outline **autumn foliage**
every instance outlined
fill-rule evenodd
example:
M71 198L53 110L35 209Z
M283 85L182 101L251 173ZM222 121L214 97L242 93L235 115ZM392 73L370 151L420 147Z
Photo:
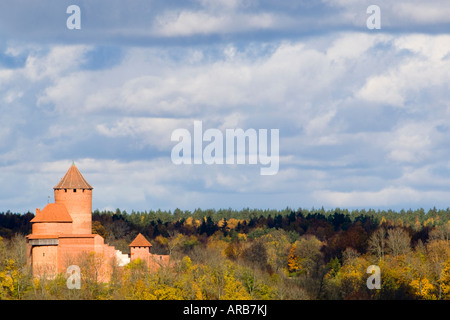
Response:
M83 299L182 300L311 299L414 299L441 300L450 299L450 211L433 209L426 213L422 210L398 212L386 211L307 210L255 211L246 209L241 211L225 210L158 212L93 212L93 232L101 234L108 243L128 254L130 241L140 232L153 244L152 252L170 255L171 265L155 271L148 270L146 264L138 259L123 267L114 267L110 282L100 282L95 266L97 257L88 254L82 268L82 289L72 291L66 287L66 275L62 274L53 279L33 278L26 261L26 243L25 236L32 214L0 214L0 299ZM381 289L368 290L366 283L368 276L367 267L375 264L381 269Z

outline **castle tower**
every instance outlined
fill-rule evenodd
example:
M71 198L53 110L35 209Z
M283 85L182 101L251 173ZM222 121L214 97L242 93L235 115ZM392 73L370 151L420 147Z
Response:
M134 259L140 258L146 262L151 255L150 251L152 246L150 242L140 233L139 233L135 239L129 244L130 250L130 255L131 261L136 260Z
M133 261L139 258L147 264L149 270L154 271L163 266L169 266L169 255L164 255L152 254L151 251L152 246L150 242L140 233L139 233L133 241L129 244L130 250L130 261Z
M32 226L32 233L27 236L27 260L32 268L33 275L52 279L59 273L65 273L70 265L80 265L86 262L87 256L93 253L98 257L102 259L99 268L95 271L99 281L108 282L112 271L112 262L122 266L130 262L128 256L123 254L112 246L105 244L103 237L97 234L92 234L92 187L88 184L74 164L73 164L58 184L54 187L55 197L55 203L48 203L43 210L36 209L36 216L31 220Z
M93 188L89 185L75 165L73 164L58 184L54 188L55 200L55 204L62 204L66 207L69 214L73 221L72 228L72 234L92 234L92 192Z

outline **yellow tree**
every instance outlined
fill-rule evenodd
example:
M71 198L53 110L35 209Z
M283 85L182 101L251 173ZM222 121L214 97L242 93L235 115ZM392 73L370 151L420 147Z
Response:
M238 241L232 241L234 242L230 242L224 251L225 256L230 259L235 260L240 256L243 251L243 244Z
M441 278L443 274L443 270L445 266L446 261L450 258L450 247L447 241L439 238L435 238L437 239L432 240L427 243L427 263L429 264L433 279L433 283L437 286L437 298L442 300L442 283Z
M430 300L434 300L436 299L435 290L436 290L432 283L426 278L418 278L413 280L412 280L410 284L414 291L417 296L423 299Z
M105 240L108 236L108 232L107 231L101 223L100 221L93 221L92 224L92 233L94 234L98 234L104 238Z
M140 298L139 293L145 285L147 279L148 269L146 263L142 259L138 258L128 263L124 268L122 278L122 285L121 289L123 298L124 297L127 299L136 299Z
M267 252L267 261L274 271L276 272L281 268L285 267L288 255L290 244L289 240L284 230L275 230L263 236L262 238L264 241Z
M314 236L307 236L301 238L295 242L291 248L290 253L288 256L288 266L290 261L292 268L292 270L296 270L297 273L304 273L309 276L316 274L319 268L322 261L323 255L321 251L323 244L321 241Z
M408 269L412 279L410 285L413 289L415 295L420 298L429 300L432 299L436 299L436 295L435 293L436 289L431 282L429 278L431 273L430 265L426 254L426 250L422 243L423 242L419 242L414 252L406 256L409 261Z
M338 288L340 296L345 299L363 299L367 298L367 290L366 281L368 276L366 272L367 268L370 264L365 258L352 249L347 248L344 254L345 258L342 266L338 270L334 278L333 283Z
M412 279L411 275L412 271L404 256L393 257L388 255L385 259L378 262L377 264L380 268L382 273L381 290L379 292L381 299L411 299L415 297L411 283Z
M157 300L157 296L152 291L152 287L147 284L149 283L146 283L145 279L139 279L134 283L133 288L133 293L129 298L133 299L134 300Z
M14 265L15 263L12 259L8 259L5 266L4 266L3 270L0 270L0 299L6 299L13 296L14 291L14 282L13 278L15 274L15 269Z
M235 278L235 271L231 264L227 264L227 268L224 277L224 286L223 290L224 294L221 297L222 300L247 300L251 298L251 297L242 284L242 283Z
M26 239L23 235L19 234L15 234L9 241L5 257L9 257L7 259L15 262L9 266L10 269L9 274L12 278L14 285L14 290L12 294L14 298L21 299L24 295L28 289L31 289L31 275L29 267L27 265L27 260Z
M154 239L159 243L167 248L169 255L172 255L173 251L179 246L183 243L184 236L183 235L179 233L175 233L168 238L166 238L160 235L159 235Z
M297 245L296 242L294 242L291 247L289 251L288 258L288 269L289 273L294 274L295 274L301 270L300 258L296 252Z
M182 293L180 289L178 288L171 287L166 285L159 285L157 289L153 292L157 300L182 300Z
M197 264L193 264L189 256L185 256L182 260L177 263L176 268L174 276L175 277L174 281L177 287L181 289L183 299L192 300L203 300L203 295L201 287L201 277L198 276L199 272L199 267Z
M450 259L448 259L444 266L440 279L441 283L443 299L450 300Z
M277 288L273 285L277 283L280 277L277 273L273 273L271 277L267 279L267 273L257 269L245 266L239 266L236 271L235 277L240 279L239 280L244 286L249 295L254 299L261 300L270 300L275 298L277 294Z

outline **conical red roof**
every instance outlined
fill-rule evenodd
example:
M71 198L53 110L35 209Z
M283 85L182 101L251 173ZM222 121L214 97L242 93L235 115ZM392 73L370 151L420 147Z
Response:
M150 242L140 233L139 233L135 239L131 242L129 246L132 247L150 247L152 246Z
M41 222L71 222L73 221L64 204L49 203L42 211L37 210L36 215L31 221L32 223Z
M55 189L87 189L92 190L93 188L89 185L75 165L76 164L72 164L72 165L69 169L65 175L61 180L54 188Z

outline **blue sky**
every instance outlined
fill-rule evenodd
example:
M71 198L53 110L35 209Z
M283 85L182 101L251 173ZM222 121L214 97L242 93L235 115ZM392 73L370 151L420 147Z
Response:
M24 212L45 206L49 197L53 201L53 188L74 161L94 190L93 208L128 210L218 208L307 208L323 206L327 208L448 208L450 188L450 33L450 1L382 1L332 0L312 1L201 0L189 1L19 1L5 0L0 3L0 202L0 211ZM257 165L173 165L170 156L172 147L171 132L178 128L192 129L194 120L202 120L205 128L280 129L280 170L275 176L261 176ZM74 3L81 8L81 30L68 30L66 8ZM381 30L368 30L366 8L373 3L381 8Z

